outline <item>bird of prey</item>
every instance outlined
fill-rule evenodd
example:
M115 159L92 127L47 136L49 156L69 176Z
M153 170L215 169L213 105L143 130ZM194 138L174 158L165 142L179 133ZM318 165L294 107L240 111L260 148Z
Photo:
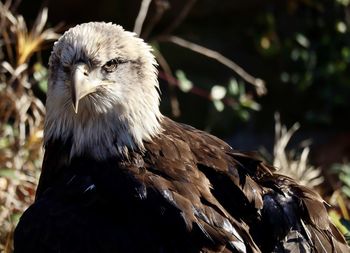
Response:
M274 169L251 155L237 151L218 138L189 126L175 122L160 113L156 62L149 46L133 33L125 31L121 26L102 22L92 22L79 25L70 29L55 43L49 62L50 73L46 105L47 111L44 133L45 156L35 202L25 211L16 229L14 241L15 253L29 252L42 253L106 253L116 252L187 253L210 252L263 253L269 252L280 253L341 253L350 252L343 237L329 219L324 201L318 194L287 177L277 174Z

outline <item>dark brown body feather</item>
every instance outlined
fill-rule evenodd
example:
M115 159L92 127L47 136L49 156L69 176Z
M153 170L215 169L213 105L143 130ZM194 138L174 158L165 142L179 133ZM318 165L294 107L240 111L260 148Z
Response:
M128 159L113 157L104 161L96 161L86 156L73 158L69 164L70 142L63 143L58 140L52 141L47 147L36 202L24 213L15 235L15 252L160 252L165 253L174 252L290 252L341 253L350 252L343 237L329 220L324 202L318 194L297 184L291 179L274 173L273 169L251 156L236 151L220 139L206 133L164 118L162 124L164 131L151 142L145 143L146 152L131 152Z

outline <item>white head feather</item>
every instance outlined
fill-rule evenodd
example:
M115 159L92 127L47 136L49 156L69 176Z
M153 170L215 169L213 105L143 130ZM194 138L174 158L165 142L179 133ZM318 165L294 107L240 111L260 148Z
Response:
M45 124L45 145L50 141L58 139L65 141L72 137L72 143L71 156L87 154L99 159L118 154L127 155L128 150L143 149L143 141L148 140L161 131L159 120L162 116L159 110L159 99L156 63L150 47L134 34L126 31L120 26L109 23L95 22L82 24L68 30L55 44L49 61L50 73L46 105L47 113ZM93 73L91 79L102 84L96 92L92 93L81 99L77 113L73 110L71 88L72 82L70 72L79 61L87 64ZM113 73L103 72L103 65L112 59L118 59L122 61Z

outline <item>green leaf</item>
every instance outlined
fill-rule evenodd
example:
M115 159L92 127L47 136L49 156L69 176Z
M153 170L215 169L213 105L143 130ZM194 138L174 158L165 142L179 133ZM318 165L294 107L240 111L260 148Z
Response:
M244 110L240 110L239 112L238 110L238 113L241 119L245 120L243 121L248 121L250 117L250 115L248 111Z
M296 41L302 46L306 48L308 48L310 45L310 41L302 34L298 33L296 36Z
M212 99L215 100L220 100L224 98L227 92L226 87L218 85L214 85L211 90L211 93L210 94Z
M42 92L47 93L48 86L48 82L47 80L43 80L38 83L39 88Z
M281 81L285 83L286 83L290 80L290 76L289 73L285 72L282 72L280 76Z
M214 107L215 107L217 111L221 112L223 111L225 107L224 103L220 100L213 100Z
M0 149L3 149L9 146L10 144L10 142L8 138L1 138L0 141Z
M228 85L228 90L229 94L236 96L239 94L239 90L238 83L236 79L231 79Z
M339 175L339 179L346 185L350 187L350 173L346 174L344 173L340 173Z
M11 215L11 219L12 223L16 226L17 225L19 221L21 216L22 216L22 214L20 211L19 213L15 213Z
M193 85L193 83L189 80L187 78L185 74L182 70L177 70L175 74L179 82L179 88L184 92L188 92L192 89Z
M36 63L34 66L34 71L33 75L34 79L38 82L39 89L45 93L47 92L48 81L48 70L40 63Z
M256 103L255 101L251 99L246 96L241 96L239 99L240 102L242 106L243 106L250 109L257 111L259 111L261 108L260 104Z
M340 33L345 33L347 31L347 27L345 23L342 21L338 21L336 24L336 30Z
M334 224L341 232L343 234L345 234L349 232L349 230L341 221L341 216L334 210L330 210L329 215L331 220Z
M348 6L350 2L350 0L337 0L338 3L344 6Z
M345 60L349 60L350 58L350 49L347 47L343 47L341 51L342 56Z
M343 194L344 193L349 199L350 197L350 187L349 187L343 186L341 189Z
M0 177L4 177L10 179L17 179L17 177L15 173L15 170L11 169L0 169Z
M239 94L243 95L246 94L245 86L243 82L239 82Z

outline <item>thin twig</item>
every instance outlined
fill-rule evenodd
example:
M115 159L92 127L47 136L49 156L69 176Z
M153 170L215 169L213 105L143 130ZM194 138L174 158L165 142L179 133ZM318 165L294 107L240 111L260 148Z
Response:
M236 72L239 76L249 83L255 86L258 95L263 95L267 92L264 81L261 79L253 77L237 64L231 60L227 58L218 52L192 42L188 41L176 36L162 36L157 38L160 41L166 41L171 42L180 46L191 50L198 53L206 56L210 58L214 59L224 65Z
M7 31L5 28L2 33L3 37L6 50L8 58L9 58L9 62L12 64L14 64L14 55L13 50L11 46L11 42Z
M142 27L148 12L149 7L152 0L143 0L141 4L141 6L137 17L135 23L133 31L137 34L140 35L141 33Z
M156 15L152 15L152 16L147 24L147 25L143 30L140 37L141 37L146 40L156 24L157 24L162 17L165 11L169 9L170 6L168 1L166 0L155 0L156 9L155 14Z
M181 114L179 103L179 102L175 93L173 80L176 79L172 74L171 68L170 67L166 60L159 50L155 51L156 58L159 64L165 73L164 77L166 81L170 84L169 87L170 102L172 114L175 117L179 117Z
M197 1L198 0L190 0L186 1L186 4L181 11L173 21L166 29L163 33L164 34L169 34L177 28L184 20L188 15L190 11L194 5Z

